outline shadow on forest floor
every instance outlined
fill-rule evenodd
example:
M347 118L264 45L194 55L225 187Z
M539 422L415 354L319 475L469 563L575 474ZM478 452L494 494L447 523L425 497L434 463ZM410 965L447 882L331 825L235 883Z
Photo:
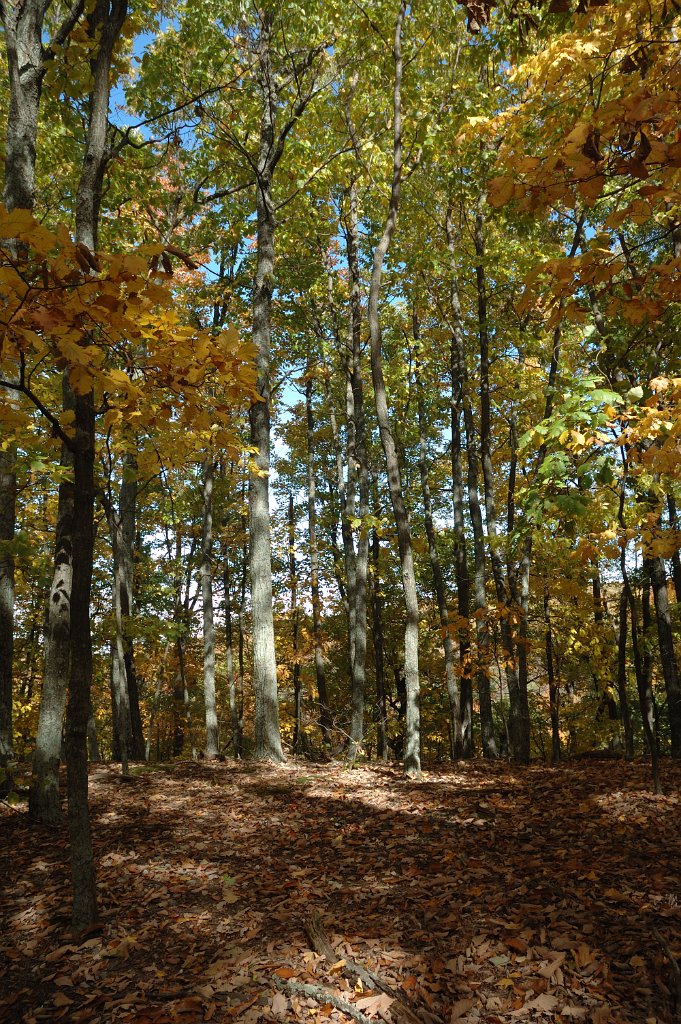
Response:
M350 1017L324 1000L327 992L367 1015L403 1024L398 1011L354 986L310 949L302 924L310 909L319 911L338 958L351 958L380 975L425 1024L523 1021L672 1022L679 996L670 957L681 958L681 818L681 766L664 764L665 797L650 796L647 765L598 761L550 769L475 762L430 770L419 783L405 781L396 768L381 765L349 770L295 761L281 767L182 762L170 770L145 770L132 785L119 782L114 767L92 768L91 797L102 928L75 941L68 933L70 895L66 831L31 827L23 810L3 811L0 847L5 883L1 907L0 1019L22 1022L169 1022L348 1021ZM317 986L314 997L291 992L288 981Z

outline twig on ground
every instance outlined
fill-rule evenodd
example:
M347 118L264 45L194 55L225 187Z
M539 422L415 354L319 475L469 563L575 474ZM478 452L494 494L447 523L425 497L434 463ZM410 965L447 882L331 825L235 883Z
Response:
M359 1024L372 1024L369 1018L349 1003L329 992L321 986L297 982L290 980L286 981L273 974L274 983L279 989L307 996L313 998L319 1002L330 1004L353 1019Z

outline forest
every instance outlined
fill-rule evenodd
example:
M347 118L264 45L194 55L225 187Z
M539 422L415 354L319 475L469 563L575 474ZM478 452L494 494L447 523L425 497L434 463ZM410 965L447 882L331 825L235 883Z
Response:
M680 793L681 659L681 65L678 0L2 0L4 169L0 239L0 852L9 884L2 906L0 1009L15 1021L347 1021L413 1024L522 1020L673 1021L681 1019Z

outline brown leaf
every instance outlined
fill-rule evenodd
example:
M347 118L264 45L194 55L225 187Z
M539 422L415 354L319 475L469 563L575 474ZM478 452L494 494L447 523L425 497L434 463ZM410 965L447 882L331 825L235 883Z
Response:
M478 1001L477 998L463 998L453 1004L449 1020L449 1024L453 1024L466 1014L471 1009L475 1006Z

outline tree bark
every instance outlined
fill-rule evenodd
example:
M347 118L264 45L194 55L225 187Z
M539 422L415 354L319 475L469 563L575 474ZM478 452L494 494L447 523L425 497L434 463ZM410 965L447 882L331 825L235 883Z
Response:
M549 689L550 714L552 741L552 764L558 764L561 756L560 731L560 691L555 672L553 645L553 637L550 613L550 594L547 582L544 593L545 649L546 656L547 674Z
M386 761L388 756L387 733L387 708L386 697L382 615L383 603L381 592L380 569L380 539L375 528L372 532L372 635L374 651L374 660L376 703L377 749L378 758Z
M18 208L32 210L35 202L35 170L38 117L44 67L42 34L45 15L49 4L39 0L23 0L23 3L4 3L0 9L3 24L8 72L9 101L5 139L5 153L3 201L8 211ZM14 559L13 546L16 522L16 444L11 441L0 449L0 774L0 792L7 792L11 787L11 767L14 757L12 706L14 631ZM8 390L0 389L0 396L5 403L12 404L16 397Z
M203 469L203 510L201 564L202 616L203 626L203 654L204 700L206 733L205 754L207 758L217 757L219 750L218 722L216 704L215 659L215 629L214 624L212 547L213 549L213 488L214 466L210 455L205 461Z
M71 659L67 716L67 775L72 876L74 889L73 928L84 928L93 923L97 916L95 874L89 820L87 763L87 730L91 704L92 650L90 627L90 599L94 544L94 469L95 445L94 393L90 391L75 397L73 560L71 610ZM97 0L88 22L88 33L96 44L91 62L92 84L90 96L87 144L76 200L76 233L78 242L96 250L102 184L108 157L106 142L110 85L110 73L113 51L127 14L127 0Z
M419 612L410 527L403 496L398 457L389 416L382 360L382 340L379 310L383 265L394 232L399 206L402 177L402 146L401 93L403 66L401 45L403 24L407 8L407 0L402 0L397 18L393 44L394 74L393 107L393 175L388 212L382 235L374 251L368 306L372 378L379 430L386 461L390 497L396 525L406 612L404 663L406 682L406 714L404 760L404 771L407 776L420 776Z
M306 384L306 471L308 518L308 539L310 563L310 582L313 628L315 673L318 702L319 725L321 730L323 743L329 744L332 722L327 693L325 660L323 652L318 556L316 505L316 489L313 454L314 450L314 417L312 403L313 380L309 375Z
M350 343L351 355L349 369L351 415L348 419L348 437L353 436L353 451L348 450L348 466L354 460L359 498L358 517L360 521L356 552L353 545L354 579L354 603L352 653L352 711L348 760L354 762L363 742L366 677L367 624L367 589L369 546L369 534L366 521L369 511L369 482L364 404L364 390L361 360L361 313L358 222L356 187L354 181L350 185L346 234L350 295Z
M644 568L652 587L655 611L662 672L666 691L671 739L672 758L681 758L681 684L674 646L669 603L665 563L663 558L657 557L644 558Z
M630 758L634 756L634 740L627 688L627 659L626 655L627 637L627 611L628 605L626 588L623 587L619 603L618 645L617 660L617 689L619 701L620 715L623 726L626 756Z
M94 545L94 405L92 391L75 397L75 423L73 541L70 629L70 659L69 696L67 712L67 768L68 812L73 890L73 928L84 929L97 919L96 884L88 805L87 730L90 711L90 694L92 674L92 649L90 627L90 598Z
M415 381L417 400L419 443L419 466L424 512L424 519L433 584L437 604L445 663L445 679L449 699L452 739L451 744L453 758L461 758L464 750L458 688L454 660L454 646L451 635L445 586L436 543L430 488L426 431L426 417L420 366L420 357L417 352L415 363ZM420 346L420 329L417 314L414 309L412 320L414 340L418 350Z
M510 704L509 733L512 754L515 759L522 761L529 759L529 750L516 724L521 717L518 707L519 688L517 659L513 641L510 594L502 557L502 540L499 534L496 507L494 470L492 461L491 410L489 376L489 337L487 313L487 290L485 266L484 221L482 213L478 212L475 223L476 275L480 355L480 399L481 405L480 442L485 498L486 523L489 553L500 621L500 630L503 659ZM509 479L509 495L512 491L513 481Z
M29 816L35 821L50 824L60 821L62 816L59 794L59 765L69 672L70 612L72 569L72 543L74 484L72 479L62 481L59 486L53 577L45 616L44 671L32 775L29 793ZM63 379L64 408L73 409L75 400L66 373ZM63 444L60 464L73 473L73 453Z
M677 604L681 604L681 556L678 548L672 553L672 577L674 585L675 599ZM667 497L668 510L669 514L669 525L671 530L677 530L677 510L674 496L670 493Z
M299 618L297 569L295 553L295 526L293 493L289 495L288 510L288 550L289 570L290 614L292 630L292 678L294 701L294 724L293 749L296 754L301 752L303 740L302 703L302 691L299 640L300 625Z
M277 98L271 62L272 13L266 10L261 21L258 49L259 77L262 103L256 189L257 245L255 278L253 288L253 322L252 339L257 348L257 392L263 398L250 407L251 443L256 450L254 471L249 476L249 522L252 618L253 622L253 684L255 695L255 758L276 761L283 761L279 721L272 584L269 493L270 451L270 349L271 309L275 256L275 217L272 193L272 157L275 146L275 122Z

